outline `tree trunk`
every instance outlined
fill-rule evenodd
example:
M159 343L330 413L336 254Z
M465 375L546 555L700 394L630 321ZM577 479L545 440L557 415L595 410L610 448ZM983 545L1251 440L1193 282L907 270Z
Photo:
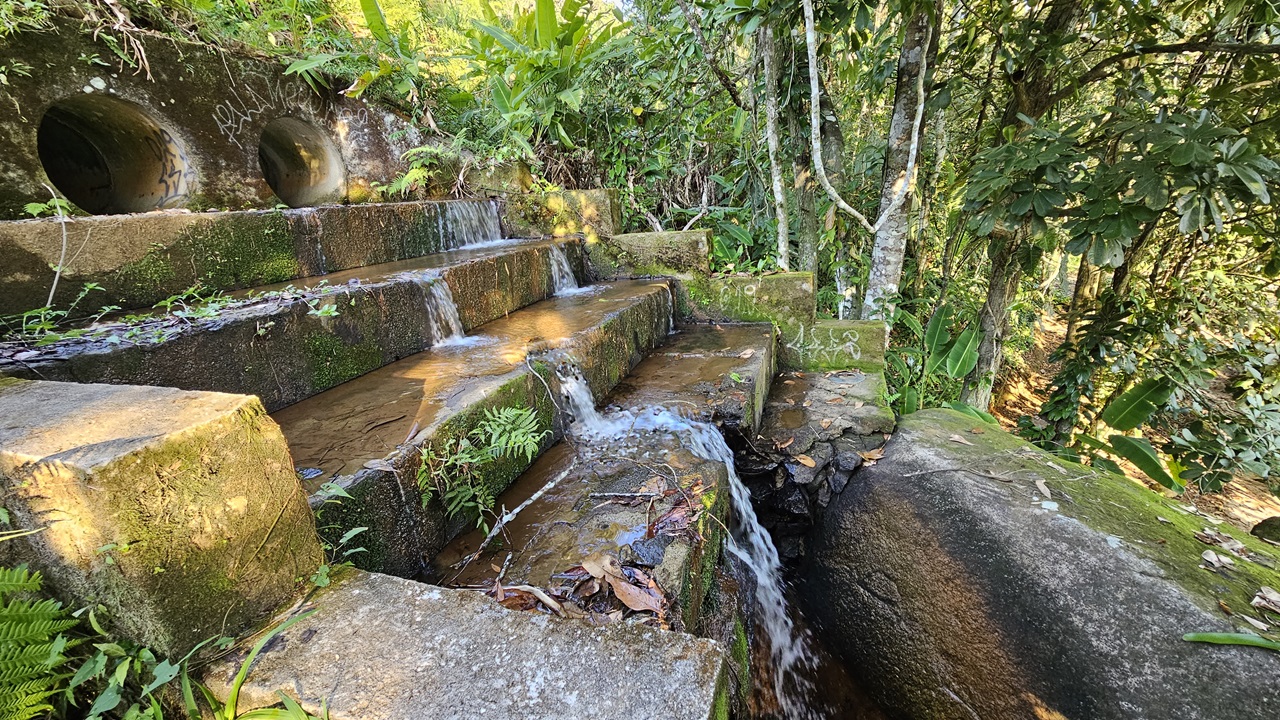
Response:
M937 47L930 40L933 34L929 12L919 11L907 23L899 59L894 101L884 163L884 172L880 202L881 212L889 211L875 235L862 316L867 319L887 319L893 312L887 301L898 293L910 225L912 195L916 184L916 170L909 167L912 145L918 145L920 138L913 135L913 122L917 107L917 86L921 72L931 65L930 50ZM902 199L895 209L893 203L900 194Z
M790 234L786 195L783 182L782 166L779 159L780 147L778 128L778 118L779 114L775 62L775 52L772 28L766 26L760 32L760 41L758 49L763 58L764 72L766 123L766 134L775 209L777 236L777 265L783 270L790 270Z
M972 407L985 411L990 407L993 385L1002 361L1002 342L1008 325L1008 309L1015 297L1021 275L1021 268L1014 254L1019 239L1011 235L998 238L994 236L992 242L990 282L987 297L979 317L979 327L983 334L978 350L978 360L975 368L966 379L960 399Z
M991 385L1001 363L1002 349L1001 345L1008 317L1008 311L1023 273L1020 264L1014 260L1015 237L1030 228L1025 224L1019 233L1011 233L993 256L987 296L978 320L985 333L980 344L978 365L966 380L966 387L961 399L977 408L986 410L991 398ZM1052 57L1058 38L1069 32L1079 12L1081 0L1053 0L1040 33L1042 45L1032 53L1024 66L1008 76L1012 92L1001 125L1025 129L1026 125L1018 115L1037 120L1053 107L1055 68L1049 68L1047 60ZM988 328L998 329L998 333L986 332Z

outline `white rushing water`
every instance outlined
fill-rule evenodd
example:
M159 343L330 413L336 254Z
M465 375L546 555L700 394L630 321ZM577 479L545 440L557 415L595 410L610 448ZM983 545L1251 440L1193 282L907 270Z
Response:
M752 505L749 490L737 475L733 454L719 430L710 424L684 418L664 407L600 412L596 410L592 393L577 367L569 366L558 372L569 410L574 417L571 433L580 440L616 439L643 432L675 434L693 454L704 459L723 463L728 471L734 522L727 544L728 550L750 568L757 578L756 599L759 612L758 626L764 629L770 643L775 693L786 717L792 720L816 720L820 715L808 702L814 690L811 682L800 671L813 661L805 635L795 628L788 609L780 557L771 537L760 523Z
M468 340L450 288L445 280L439 276L420 279L418 283L424 290L426 295L426 312L429 330L433 346L439 346L461 344Z
M443 211L438 217L438 227L442 238L447 238L446 247L450 248L469 247L502 240L498 202L494 200L461 200L442 203Z
M573 294L580 289L575 275L565 252L559 243L550 244L549 257L550 267L554 290L554 294L558 296Z

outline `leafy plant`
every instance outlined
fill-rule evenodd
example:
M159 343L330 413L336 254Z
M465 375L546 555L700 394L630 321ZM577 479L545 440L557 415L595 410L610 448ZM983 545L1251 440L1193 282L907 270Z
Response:
M31 572L25 567L0 568L0 717L4 720L25 720L50 711L52 707L48 700L62 690L68 677L62 669L67 663L66 651L75 644L63 634L77 625L77 621L56 601L49 599L29 599L27 595L40 593L42 582L40 574Z
M417 478L424 506L437 496L441 498L450 516L474 516L478 526L487 527L484 513L491 513L495 499L483 476L485 467L502 458L520 458L527 463L533 459L550 430L539 430L539 418L533 410L527 408L505 407L486 410L483 420L464 438L449 438L439 450L430 444L422 448Z

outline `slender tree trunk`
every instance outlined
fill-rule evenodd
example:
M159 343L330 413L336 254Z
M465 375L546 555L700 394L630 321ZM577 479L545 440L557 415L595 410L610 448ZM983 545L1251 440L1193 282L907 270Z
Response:
M1021 272L1015 253L1019 239L1013 236L997 237L993 235L992 248L990 252L991 276L987 297L979 317L979 328L983 334L978 350L978 360L975 368L966 379L960 400L985 412L990 406L994 381L999 372L1002 360L1002 342L1008 326L1008 308L1016 296Z
M936 47L930 40L933 34L929 12L922 10L914 15L907 24L899 59L894 102L884 162L884 172L880 202L881 212L891 208L895 197L902 193L903 200L885 216L875 236L862 315L865 319L887 319L893 310L886 302L898 293L910 225L911 203L916 183L915 167L908 168L912 144L919 144L919 138L913 135L913 123L917 105L916 89L920 73L932 64L930 49Z
M777 235L777 263L782 270L790 270L790 234L786 195L783 182L783 173L779 158L780 150L778 127L778 115L779 115L774 41L772 28L765 26L760 32L760 41L758 49L763 58L764 72L766 123L766 134L775 208Z
M1012 258L1016 247L1013 239L1030 228L1025 225L1019 233L1011 235L993 255L987 296L978 321L985 333L980 342L978 364L967 379L962 399L977 408L987 410L991 397L991 385L1002 361L1002 341L1010 307L1022 275L1021 265ZM1008 76L1013 93L1002 120L1002 126L1013 126L1021 130L1026 128L1019 114L1036 121L1053 107L1054 73L1048 62L1057 38L1069 32L1079 12L1081 0L1053 0L1041 30L1042 46L1033 53L1022 68ZM1000 332L986 332L989 327Z

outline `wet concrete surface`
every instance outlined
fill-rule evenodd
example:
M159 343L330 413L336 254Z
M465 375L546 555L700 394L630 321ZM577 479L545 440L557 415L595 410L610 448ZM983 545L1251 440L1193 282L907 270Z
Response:
M477 328L463 343L435 347L391 364L273 413L288 440L297 467L313 477L307 482L310 492L335 474L350 474L381 458L431 424L442 411L459 406L463 399L501 386L504 381L523 368L529 353L551 350L566 344L573 335L599 325L606 317L651 294L667 292L664 282L626 281L598 286L591 292L549 299Z

